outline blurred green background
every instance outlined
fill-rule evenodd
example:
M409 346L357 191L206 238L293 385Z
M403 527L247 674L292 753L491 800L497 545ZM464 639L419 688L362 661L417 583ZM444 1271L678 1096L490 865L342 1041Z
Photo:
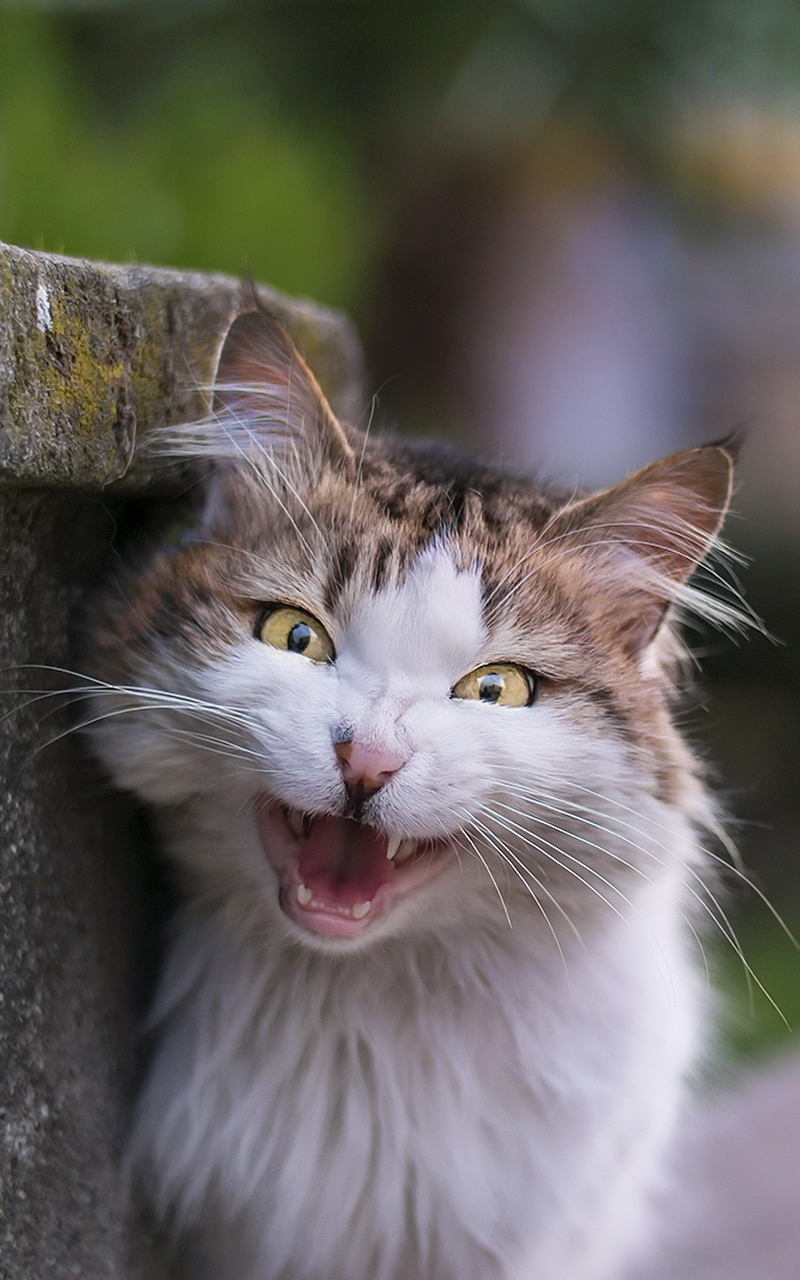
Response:
M411 430L444 432L525 468L540 465L557 480L603 482L676 447L750 427L732 542L754 558L743 585L778 643L760 637L740 647L702 635L707 695L696 695L685 719L694 738L714 761L751 876L794 930L800 930L800 606L800 426L800 6L793 0L223 0L0 0L0 240L68 255L243 273L352 312L364 337L379 413ZM717 890L751 966L793 1028L800 1029L800 959L757 894L726 874ZM712 927L708 952L728 991L727 1035L734 1053L761 1052L787 1037L785 1023L756 988L751 1007L740 961Z

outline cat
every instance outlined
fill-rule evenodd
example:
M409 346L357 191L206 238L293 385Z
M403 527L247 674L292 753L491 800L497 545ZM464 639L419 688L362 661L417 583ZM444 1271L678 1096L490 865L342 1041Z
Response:
M150 1021L158 1041L134 1119L129 1158L156 1210L193 1251L189 1275L223 1280L612 1280L647 1241L649 1209L686 1084L704 1040L705 990L693 938L708 860L701 837L718 822L696 761L672 720L683 660L675 617L687 605L718 619L726 610L687 582L716 541L730 496L736 450L728 442L682 451L596 494L556 492L440 446L370 435L339 422L280 324L263 310L243 310L224 339L209 422L176 431L163 448L204 459L208 471L188 526L95 603L90 629L93 747L115 781L148 804L184 892Z

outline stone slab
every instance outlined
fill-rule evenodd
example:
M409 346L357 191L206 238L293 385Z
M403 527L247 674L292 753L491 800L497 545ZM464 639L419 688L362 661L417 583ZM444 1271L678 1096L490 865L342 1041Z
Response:
M169 484L169 475L144 459L143 442L151 429L203 417L208 408L208 393L225 330L240 306L242 283L229 276L172 271L142 266L108 266L0 245L0 483L32 486L104 488L110 484L141 490ZM267 288L259 287L260 298L280 315L341 417L358 420L362 402L360 349L351 323L342 315L308 302L292 301Z

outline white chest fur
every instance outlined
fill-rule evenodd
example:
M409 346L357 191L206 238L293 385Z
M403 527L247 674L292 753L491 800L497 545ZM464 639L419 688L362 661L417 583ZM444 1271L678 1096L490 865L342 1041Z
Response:
M385 946L337 958L250 936L246 927L235 942L232 916L214 918L195 906L180 925L156 1014L166 1022L134 1135L134 1157L158 1183L158 1197L194 1228L213 1220L215 1236L228 1222L225 1280L572 1280L607 1280L634 1246L644 1224L645 1203L673 1118L694 1038L692 986L674 930L670 887L642 892L625 918L608 912L603 928L559 954L550 938L535 946L518 931L492 932L453 928L434 940L387 939Z

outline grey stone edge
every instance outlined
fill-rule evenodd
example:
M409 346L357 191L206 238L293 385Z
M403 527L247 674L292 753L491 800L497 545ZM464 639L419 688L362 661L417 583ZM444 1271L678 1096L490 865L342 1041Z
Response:
M178 271L142 266L112 266L40 253L0 244L0 485L147 491L170 488L170 470L147 458L146 437L155 428L196 420L208 412L208 395L224 333L241 306L241 282L231 276ZM281 317L341 418L356 423L362 414L362 360L355 329L346 317L307 301L294 301L259 285L259 297Z

